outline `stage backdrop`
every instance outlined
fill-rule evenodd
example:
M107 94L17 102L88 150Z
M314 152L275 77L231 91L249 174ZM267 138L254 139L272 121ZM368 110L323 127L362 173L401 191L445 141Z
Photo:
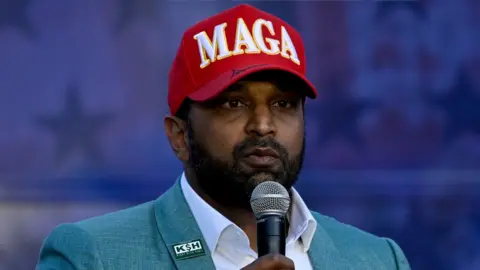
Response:
M311 208L376 234L393 238L402 246L414 269L430 270L480 270L480 49L480 2L475 0L364 1L254 1L249 3L281 17L299 30L306 44L309 77L319 89L320 99L307 103L307 155L298 188ZM16 270L33 269L42 240L56 224L78 220L155 199L167 189L183 169L170 150L163 131L163 118L168 112L166 99L168 71L184 30L190 25L210 15L235 5L241 1L161 0L0 0L0 269Z

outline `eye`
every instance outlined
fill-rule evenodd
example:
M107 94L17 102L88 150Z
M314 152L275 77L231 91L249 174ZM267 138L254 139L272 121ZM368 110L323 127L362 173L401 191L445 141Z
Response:
M273 104L273 106L283 108L292 108L294 105L292 101L285 100L281 100L276 102Z
M243 107L246 105L240 100L228 100L223 103L222 103L221 107L224 108L231 109Z

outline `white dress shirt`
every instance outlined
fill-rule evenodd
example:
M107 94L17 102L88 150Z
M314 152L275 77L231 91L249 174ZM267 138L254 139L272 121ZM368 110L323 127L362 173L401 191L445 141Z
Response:
M211 252L216 269L221 270L237 270L242 268L251 263L258 258L257 253L250 248L249 240L244 231L221 214L202 199L191 187L183 174L181 178L181 187L186 200L204 237L207 245ZM311 263L307 253L317 225L316 221L303 201L297 192L292 187L292 206L288 216L290 223L288 234L286 241L286 256L294 261L296 269L308 270L312 269Z

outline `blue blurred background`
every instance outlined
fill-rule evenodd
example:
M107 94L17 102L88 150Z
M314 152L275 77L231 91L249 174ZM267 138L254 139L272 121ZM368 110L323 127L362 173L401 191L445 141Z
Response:
M321 91L321 99L308 101L307 124L307 157L298 188L311 208L379 235L393 238L402 246L414 269L437 270L479 270L480 266L480 51L480 0L454 0L388 1L359 0L355 1L257 1L249 3L279 16L298 29L305 40L308 59L308 75ZM181 166L172 153L163 132L163 118L168 112L166 100L168 71L183 32L191 24L240 2L236 1L162 0L0 0L0 269L16 270L33 269L43 238L59 223L79 220L154 199L167 189L181 172Z

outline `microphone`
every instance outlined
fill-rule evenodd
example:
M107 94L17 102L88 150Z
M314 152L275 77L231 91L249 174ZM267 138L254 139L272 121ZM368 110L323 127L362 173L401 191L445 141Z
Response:
M285 255L286 239L286 224L285 217L290 205L290 199L288 191L279 183L272 181L266 181L257 185L253 191L251 196L250 203L257 220L257 249L259 257L272 253Z

